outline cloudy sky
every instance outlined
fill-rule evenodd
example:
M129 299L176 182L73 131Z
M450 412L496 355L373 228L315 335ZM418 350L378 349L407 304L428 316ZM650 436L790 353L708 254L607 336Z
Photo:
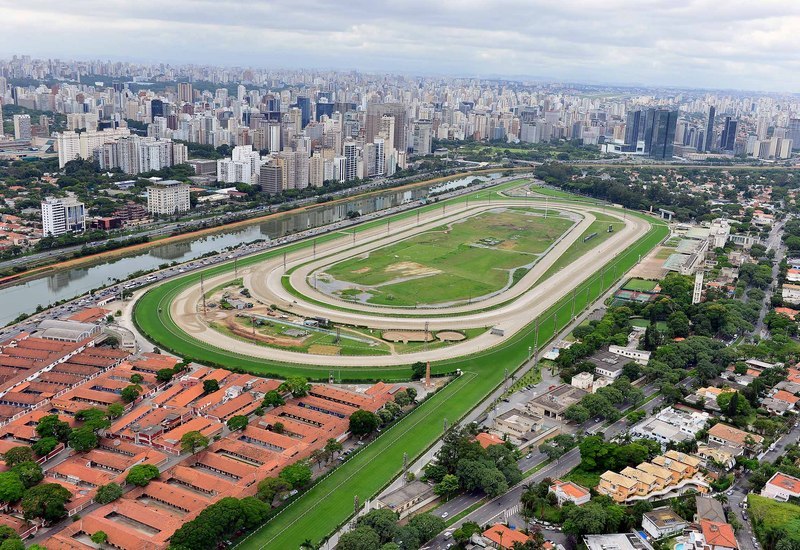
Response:
M180 62L284 68L299 67L452 75L529 76L580 82L705 87L800 92L800 0L395 0L77 0L0 0L0 57L22 53L44 57Z

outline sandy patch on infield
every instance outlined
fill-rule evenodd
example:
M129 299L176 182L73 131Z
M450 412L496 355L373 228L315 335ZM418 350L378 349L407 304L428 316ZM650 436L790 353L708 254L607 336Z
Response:
M314 344L308 347L308 353L312 354L327 355L339 355L340 350L341 349L337 346L318 344Z
M405 343L412 342L418 342L431 341L434 339L432 333L429 332L419 331L387 330L382 333L382 339L392 342L401 342Z
M404 262L399 262L388 265L385 269L386 272L399 273L404 277L417 276L427 276L439 274L442 271L413 262L406 261Z
M462 341L466 339L466 335L460 332L454 331L440 331L436 333L436 338L442 341L448 341L453 342Z
M351 273L356 274L363 274L368 272L372 270L371 269L370 267L364 267L359 269L351 271Z

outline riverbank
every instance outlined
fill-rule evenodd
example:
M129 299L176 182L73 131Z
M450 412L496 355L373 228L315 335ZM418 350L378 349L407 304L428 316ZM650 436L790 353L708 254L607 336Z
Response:
M61 271L78 267L94 265L130 256L154 247L178 243L216 234L221 232L239 229L307 211L322 206L332 206L357 199L363 199L390 191L400 192L407 190L471 176L480 176L498 172L511 172L530 171L529 167L496 168L468 171L407 184L395 187L386 187L336 199L322 203L315 203L280 212L257 216L223 225L195 230L177 235L155 239L151 241L96 254L67 260L37 267L30 270L0 278L0 288L13 284L17 284Z

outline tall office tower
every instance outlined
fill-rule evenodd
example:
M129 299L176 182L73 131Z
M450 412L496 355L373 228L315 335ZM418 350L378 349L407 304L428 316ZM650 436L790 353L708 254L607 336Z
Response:
M358 162L358 152L356 143L353 139L349 138L344 142L343 149L345 162L344 171L342 175L341 181L350 181L357 178Z
M6 94L8 90L7 78L0 76L0 98L3 98Z
M32 136L32 129L30 116L26 114L13 116L14 134L16 140L31 140Z
M370 143L377 137L381 130L381 121L383 116L389 115L394 117L394 129L393 142L394 148L405 153L408 147L407 140L407 131L408 120L405 106L400 103L374 103L367 105L366 118L366 127L365 142Z
M705 142L705 133L703 130L699 130L697 135L696 148L697 152L704 152L706 143Z
M187 103L193 103L193 87L191 83L186 82L182 82L178 84L178 97L179 101Z
M642 112L640 109L635 111L629 111L627 114L623 151L630 152L636 152L639 138L641 132Z
M705 135L705 143L704 152L709 152L713 149L714 124L716 111L714 106L709 107L709 115Z
M292 107L289 111L284 119L286 122L289 140L296 135L301 135L303 127L302 122L302 110L296 107ZM288 142L288 138L287 140L284 142Z
M4 119L3 116L3 111L2 94L0 94L0 137L1 139L4 135L3 124L2 124Z
M245 100L246 95L247 91L245 86L240 84L237 88L237 100L242 104Z
M728 116L725 118L725 122L721 136L720 148L724 151L733 151L735 147L735 143L737 126L737 121Z
M283 192L283 160L279 158L274 158L261 168L259 179L260 186L262 191L272 195Z
M792 146L794 150L800 148L800 118L791 118L789 121L788 133L788 137L792 140L793 145Z
M645 136L644 134L645 148L644 153L653 158L660 159L671 159L673 155L674 142L677 124L678 111L672 111L665 109L648 109L645 114Z
M51 236L55 237L70 232L81 232L85 230L86 220L86 213L84 204L73 197L60 198L48 197L41 203L41 211L43 231L43 236Z
M153 122L156 117L164 117L164 102L158 99L152 99L150 106L151 122Z
M334 109L334 104L330 102L321 100L316 103L316 113L315 120L320 121L323 115L329 118L333 117Z
M268 149L271 153L280 151L282 148L282 144L281 140L282 136L281 126L280 122L272 122L272 121L267 124L267 135L266 140Z
M311 120L311 102L310 97L298 96L297 101L297 106L301 112L301 120L302 128L304 128L308 125Z

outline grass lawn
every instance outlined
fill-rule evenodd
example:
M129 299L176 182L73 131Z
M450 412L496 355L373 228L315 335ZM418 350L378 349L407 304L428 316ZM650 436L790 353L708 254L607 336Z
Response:
M650 291L654 290L658 283L657 281L653 281L642 279L634 278L627 281L622 287L624 289L634 291Z
M372 295L367 302L384 305L409 306L464 300L485 295L504 288L509 282L509 273L520 267L531 263L574 223L569 219L558 217L545 218L510 209L500 213L484 213L447 226L442 226L372 252L366 256L355 257L335 264L326 269L326 273L341 282L372 287L366 290ZM523 272L514 276L512 281L521 278ZM339 292L347 295L347 289Z
M447 418L452 426L503 381L505 367L512 373L526 360L535 326L533 322L518 333L501 344L472 355L433 363L431 367L434 374L446 373L461 369L464 374L418 407L362 451L289 505L277 516L239 545L244 548L294 548L307 538L317 542L328 536L351 516L354 497L358 495L361 501L374 496L402 470L404 452L411 462L432 445L442 435L443 419ZM138 300L134 312L134 319L140 331L161 347L189 360L212 366L230 367L260 375L281 377L301 375L314 380L327 380L328 366L288 364L250 357L228 349L217 348L187 335L171 320L168 305L184 288L199 281L199 273L193 273L155 287ZM668 231L665 225L656 224L649 233L614 260L618 272L626 271L665 237ZM567 296L540 316L539 335L541 343L549 339L571 321L571 297ZM399 365L392 367L354 367L340 369L344 378L352 380L397 380L410 378L410 365ZM611 281L607 277L603 286L598 275L581 284L576 295L576 310L583 309L606 290ZM308 246L311 242L302 242L239 261L239 266ZM233 270L232 264L224 264L203 270L207 277ZM332 235L316 238L328 240L336 237ZM374 225L383 224L386 220L379 220Z
M572 481L588 489L596 487L599 483L601 473L595 472L587 472L578 467L574 469L562 479Z
M764 535L771 530L776 529L784 532L789 539L795 542L800 542L800 506L790 503L781 503L760 495L750 494L748 498L749 513L753 521L756 533L760 541L765 544Z
M612 234L607 231L609 223L608 221L595 220L584 232L551 266L539 279L536 284L540 283L570 264L595 247L609 238ZM583 239L594 232L598 234L594 237L585 242Z

